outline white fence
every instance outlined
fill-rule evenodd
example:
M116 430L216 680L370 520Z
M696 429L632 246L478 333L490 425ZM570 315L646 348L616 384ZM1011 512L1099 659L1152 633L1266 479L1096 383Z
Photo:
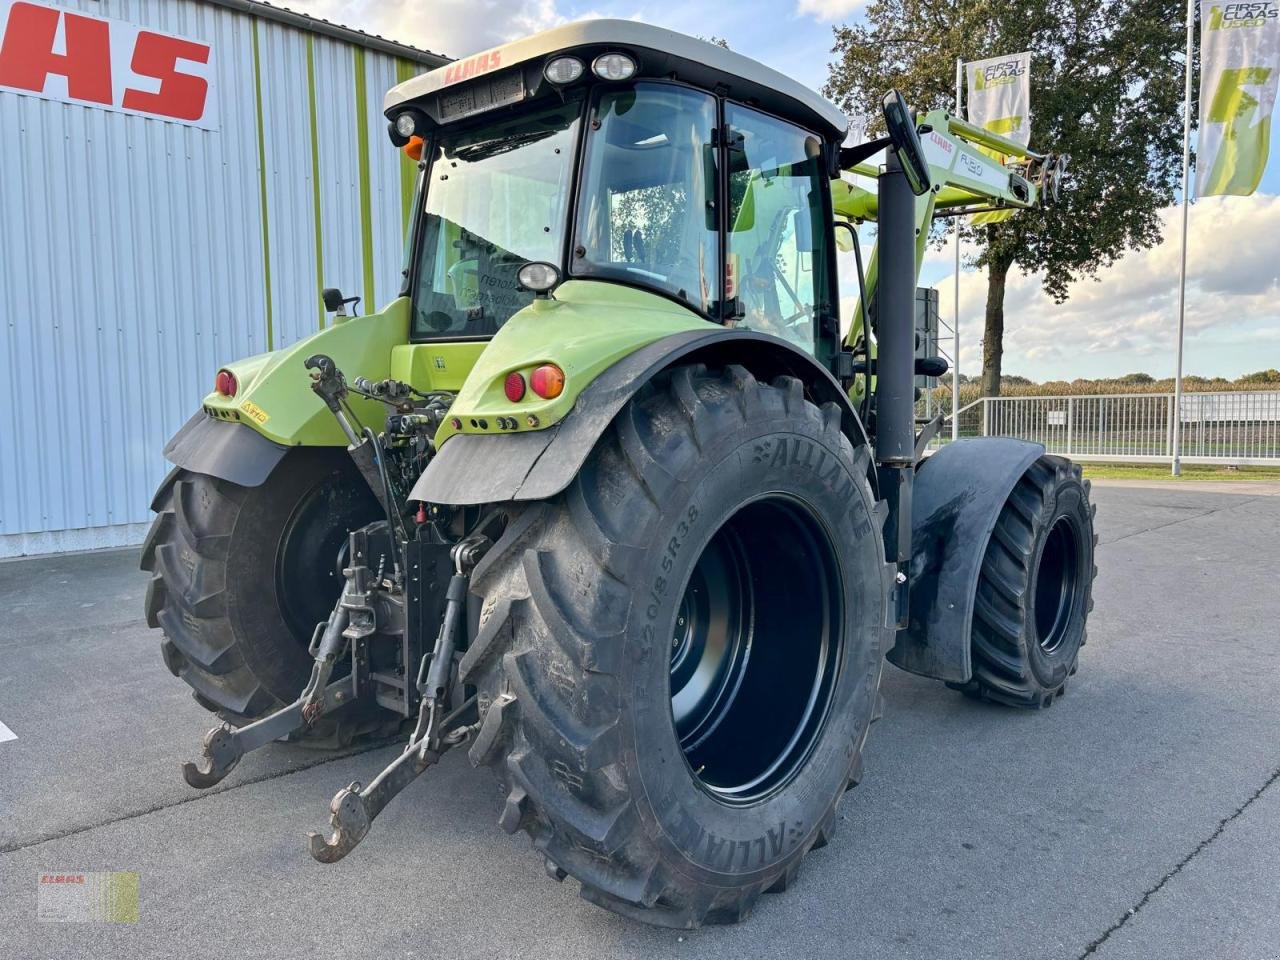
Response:
M1049 452L1088 461L1164 462L1172 458L1175 399L1173 393L1080 396L980 398L959 410L960 436L998 436L1017 437L1042 443ZM1192 463L1280 466L1280 391L1252 392L1184 393L1179 410L1181 425L1180 460ZM939 445L950 440L950 417L934 443Z

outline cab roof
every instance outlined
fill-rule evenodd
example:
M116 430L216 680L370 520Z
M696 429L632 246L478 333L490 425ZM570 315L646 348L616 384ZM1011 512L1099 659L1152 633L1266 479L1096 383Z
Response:
M404 81L386 93L383 113L391 118L409 104L419 104L448 87L461 86L480 77L510 72L519 67L538 67L553 55L578 51L594 56L606 50L629 52L639 61L638 78L673 77L707 89L723 88L726 95L798 121L840 141L848 130L848 120L836 106L800 83L756 61L720 46L659 27L628 20L594 19L567 24L475 54Z

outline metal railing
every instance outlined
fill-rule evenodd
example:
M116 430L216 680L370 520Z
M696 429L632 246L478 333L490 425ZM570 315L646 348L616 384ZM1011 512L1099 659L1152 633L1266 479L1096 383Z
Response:
M1084 461L1169 462L1172 458L1175 399L1173 393L980 398L959 409L960 436L1009 436L1040 442L1050 451ZM1183 462L1240 465L1280 465L1280 391L1185 393L1180 404L1181 434L1180 458ZM935 448L950 441L949 424L932 443Z

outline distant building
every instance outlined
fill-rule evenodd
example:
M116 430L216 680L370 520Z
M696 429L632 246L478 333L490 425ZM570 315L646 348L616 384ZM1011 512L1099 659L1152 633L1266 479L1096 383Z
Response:
M137 543L147 530L149 497L167 469L160 449L210 389L218 364L290 343L326 322L318 291L333 285L373 306L396 295L414 168L389 142L381 112L383 93L400 80L448 62L441 56L250 0L67 0L0 0L0 128L6 141L0 177L0 362L5 413L0 431L0 556Z

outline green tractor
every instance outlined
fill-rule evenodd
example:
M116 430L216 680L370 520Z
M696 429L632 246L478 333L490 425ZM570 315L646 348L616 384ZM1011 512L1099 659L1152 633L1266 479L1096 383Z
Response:
M936 111L917 118L894 92L883 100L887 137L846 147L847 118L790 78L723 48L639 23L601 20L555 28L403 82L385 98L390 140L420 163L401 295L376 313L349 317L340 291L324 292L335 322L304 341L218 370L215 390L164 451L175 467L158 491L142 565L153 574L145 606L168 666L220 720L183 774L194 788L217 784L246 753L282 737L333 746L379 732L410 731L404 750L369 782L343 787L330 804L330 829L310 837L310 853L324 863L346 856L393 797L455 745L496 774L506 795L499 826L528 833L553 878L575 877L588 901L647 922L680 927L742 919L760 895L789 887L805 854L828 843L842 795L859 781L885 660L975 697L1030 709L1050 706L1077 668L1095 572L1093 512L1079 469L1033 443L995 437L954 442L924 456L939 423L916 420L915 377L945 372L945 361L918 353L913 315L916 277L933 218L1029 207L1057 193L1064 163ZM842 333L838 276L857 277L859 306ZM876 221L878 245L864 268L855 226ZM876 177L874 193L842 179L842 170Z

